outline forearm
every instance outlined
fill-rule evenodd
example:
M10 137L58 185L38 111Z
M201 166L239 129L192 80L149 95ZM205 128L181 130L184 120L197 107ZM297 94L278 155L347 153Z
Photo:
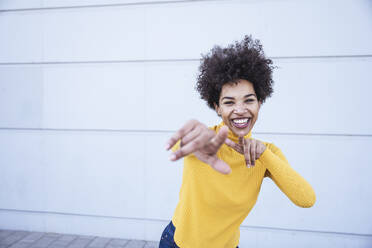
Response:
M259 159L268 170L268 175L276 184L281 190L292 202L298 206L303 207L309 207L313 206L316 200L315 192L309 183L299 174L291 167L278 147L272 150L268 148L262 154Z

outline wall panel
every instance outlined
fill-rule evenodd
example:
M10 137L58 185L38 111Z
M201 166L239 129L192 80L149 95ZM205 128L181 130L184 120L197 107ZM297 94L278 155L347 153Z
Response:
M0 220L8 225L8 229L33 231L62 233L69 234L82 235L125 238L123 239L143 239L145 235L144 223L146 220L119 218L102 217L82 215L71 215L55 213L41 212L36 212L4 210L0 210Z
M147 58L153 59L186 58L199 58L201 53L205 53L216 44L225 45L230 43L234 40L240 40L244 34L251 34L262 41L266 53L270 56L318 56L341 55L357 55L372 54L372 49L370 45L372 38L372 24L370 12L371 7L369 1L348 1L337 2L319 1L236 1L200 2L171 5L165 7L161 5L147 8L147 33L146 42ZM353 22L346 21L345 16L353 16Z
M200 53L205 53L216 44L225 45L240 39L246 34L251 34L256 38L261 39L268 56L278 57L371 55L372 27L371 17L369 13L370 5L368 1L351 1L347 0L337 4L321 1L312 2L294 1L265 1L260 3L249 1L200 1L171 4L141 5L97 8L58 9L45 11L15 12L2 13L0 31L10 37L1 47L5 52L0 58L0 62L65 61L78 61L164 59L195 59L200 57ZM345 20L345 15L354 17L352 22ZM9 27L19 26L16 33L12 32ZM42 41L44 54L40 49ZM22 42L28 38L31 42ZM277 12L281 13L278 19Z
M146 154L145 159L145 166L146 198L145 209L146 207L145 217L149 219L160 219L164 220L171 219L179 198L179 192L182 182L183 160L172 162L168 159L171 153L164 149L166 143L171 136L171 133L151 133L146 136L145 150Z
M12 9L33 8L39 8L43 6L43 0L27 0L29 1L21 0L2 0L0 3L0 12L1 10Z
M219 122L219 118L199 97L194 88L199 62L187 61L175 63L169 62L102 64L85 64L0 67L0 82L3 89L0 110L4 113L0 123L4 127L82 129L105 129L158 130L168 131L179 129L188 119L195 118L209 125ZM305 133L368 135L372 133L372 119L368 114L371 103L369 93L372 89L365 79L372 76L369 69L372 65L371 59L367 58L341 59L273 60L278 67L274 73L274 94L262 106L259 119L253 131L257 132Z
M255 130L265 132L271 130L275 130L275 132L294 133L315 133L338 134L372 134L372 120L371 116L367 114L372 103L369 93L372 89L366 78L369 78L370 70L372 63L371 58L361 59L363 58L351 59L329 59L289 60L282 60L274 61L279 68L274 73L274 91L272 99L268 99L266 103L262 106L260 119Z
M95 1L87 0L44 0L44 6L49 7L53 7L74 6L89 6L111 4L149 4L147 5L155 4L163 2L169 2L169 0L93 0ZM181 1L183 0L172 0L172 2L174 2Z
M43 17L41 13L37 12L20 12L18 13L0 13L0 36L2 37L0 40L0 63L12 63L28 61L27 62L43 61L43 35L44 37Z
M0 132L0 149L1 153L0 160L0 209L9 209L18 208L24 210L35 210L44 211L47 205L45 181L46 181L46 173L42 150L43 144L43 140L41 135L24 131L9 132L2 130ZM0 226L10 224L0 220Z
M95 132L62 132L50 131L46 132L38 131L1 131L0 148L4 152L0 159L2 175L1 186L2 190L0 196L0 209L8 209L42 211L85 215L126 217L139 218L144 214L144 149L129 149L129 147L142 147L145 141L143 134L111 132L107 133Z
M144 65L140 63L126 64L93 64L89 65L49 66L45 67L44 80L44 121L42 127L46 128L91 129L132 129L137 130L146 128L145 119L145 84Z
M42 126L43 118L43 68L40 66L14 66L0 67L0 127L20 127L37 128Z
M44 15L44 24L45 28L44 39L44 61L90 61L113 60L136 60L144 58L144 42L145 37L144 28L144 11L143 7L135 6L118 7L78 9L54 10L39 13Z
M32 8L50 8L73 7L91 6L108 5L115 5L124 4L122 5L129 4L127 5L134 4L149 4L165 2L169 2L169 0L93 0L95 1L89 0L30 0L26 1L22 0L3 0L0 3L0 10L16 10ZM181 1L183 0L172 0L174 2Z
M141 147L144 142L143 135L122 133L78 133L74 132L62 133L49 132L45 135L45 163L47 167L46 172L46 183L47 189L45 197L48 203L47 210L53 212L124 217L142 217L144 212L144 153L142 149L132 149L128 147Z
M241 237L240 242L241 246L252 246L262 248L270 248L275 246L280 247L301 247L305 248L322 247L334 247L351 248L355 247L364 248L369 248L372 242L372 238L369 236L345 235L341 234L325 233L299 232L297 231L273 230L250 228L244 228L241 232Z
M213 110L209 109L204 101L201 100L195 89L197 70L199 62L179 62L177 63L169 62L163 63L147 63L146 66L146 119L146 129L165 130L176 130L180 128L190 119L197 119L208 125L213 125L220 120Z

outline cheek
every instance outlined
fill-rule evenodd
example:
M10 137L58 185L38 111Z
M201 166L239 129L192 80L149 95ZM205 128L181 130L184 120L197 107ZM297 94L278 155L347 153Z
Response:
M251 106L250 109L251 113L252 113L257 116L259 112L259 105L257 104L258 105Z
M259 109L257 108L258 109L254 109L253 113L254 115L254 119L257 120L259 112Z
M224 119L229 119L230 113L231 115L231 110L228 108L224 108L221 112L221 117Z

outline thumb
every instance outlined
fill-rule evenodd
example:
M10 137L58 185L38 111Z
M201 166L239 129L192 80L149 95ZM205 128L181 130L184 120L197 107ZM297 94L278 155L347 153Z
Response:
M227 138L228 134L228 127L225 126L221 127L221 128L217 134L214 138L214 144L218 147L219 147L223 144L224 144Z
M226 138L225 143L226 144L231 147L235 147L236 143L231 140L228 138Z

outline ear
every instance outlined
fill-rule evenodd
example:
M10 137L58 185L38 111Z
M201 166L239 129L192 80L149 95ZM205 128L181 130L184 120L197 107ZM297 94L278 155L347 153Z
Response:
M215 103L214 102L214 107L216 112L218 116L221 116L220 110L219 106Z

